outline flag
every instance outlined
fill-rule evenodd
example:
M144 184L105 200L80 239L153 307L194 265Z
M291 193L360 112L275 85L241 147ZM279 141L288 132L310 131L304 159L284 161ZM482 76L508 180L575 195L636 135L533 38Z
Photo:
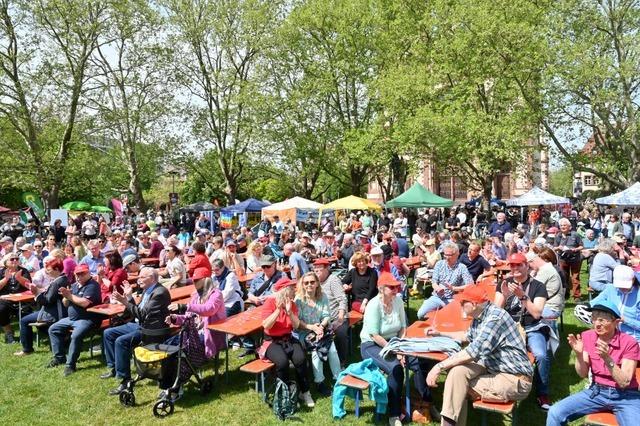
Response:
M42 201L38 195L32 192L24 192L22 195L22 200L27 206L31 208L35 216L39 218L43 218L45 216L45 212L44 207Z
M220 217L220 224L221 228L232 228L233 214L234 213L229 213L221 212Z

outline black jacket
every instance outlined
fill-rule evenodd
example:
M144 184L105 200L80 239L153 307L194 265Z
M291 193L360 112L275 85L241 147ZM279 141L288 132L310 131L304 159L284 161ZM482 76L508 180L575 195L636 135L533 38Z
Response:
M139 322L142 329L162 329L167 328L165 320L169 312L168 307L171 302L171 297L169 291L160 284L156 284L149 298L143 307L140 307L130 295L125 309Z

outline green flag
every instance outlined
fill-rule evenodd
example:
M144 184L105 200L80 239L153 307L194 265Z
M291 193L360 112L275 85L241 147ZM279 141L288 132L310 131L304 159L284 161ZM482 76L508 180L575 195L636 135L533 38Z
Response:
M22 194L22 200L27 206L31 207L38 218L42 218L45 216L45 212L43 204L39 196L32 192L26 192Z

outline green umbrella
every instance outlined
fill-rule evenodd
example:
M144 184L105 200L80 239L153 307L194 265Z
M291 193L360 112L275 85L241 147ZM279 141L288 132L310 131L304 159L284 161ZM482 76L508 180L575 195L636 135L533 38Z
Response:
M80 211L86 210L90 208L92 206L88 203L83 201L73 201L65 204L61 207L67 210Z
M112 209L109 208L104 206L91 206L91 210L94 212L103 213L112 213Z

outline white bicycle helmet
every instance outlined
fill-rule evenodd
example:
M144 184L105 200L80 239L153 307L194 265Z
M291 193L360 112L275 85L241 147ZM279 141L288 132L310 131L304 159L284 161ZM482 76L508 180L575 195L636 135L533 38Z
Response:
M591 312L587 311L588 305L576 305L574 311L574 315L577 319L585 324L590 325L592 324L591 316Z

